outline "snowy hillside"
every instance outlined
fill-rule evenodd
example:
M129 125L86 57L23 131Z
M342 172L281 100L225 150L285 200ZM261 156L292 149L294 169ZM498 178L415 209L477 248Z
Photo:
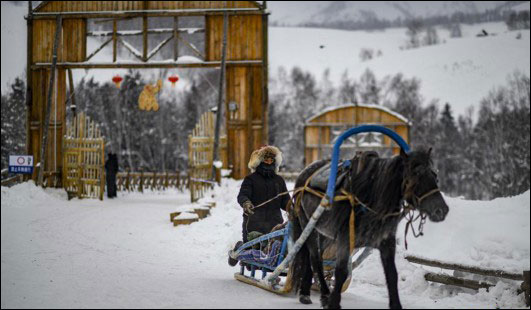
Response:
M510 8L514 9L514 1L323 1L307 2L285 1L269 1L268 6L272 12L271 20L281 25L297 25L307 23L325 23L346 21L353 22L363 22L375 19L393 21L399 19L403 20L418 17L427 18L437 16L450 16L457 12L465 14L473 14L482 13L488 10L494 10L500 8Z
M406 29L398 28L375 32L298 28L270 28L270 75L274 77L278 68L282 66L289 70L294 66L298 66L304 70L309 71L319 80L326 69L330 69L330 78L336 85L340 82L342 74L347 70L350 77L358 79L366 69L371 69L379 79L402 72L407 78L417 77L421 82L421 94L428 100L439 98L442 104L448 102L452 107L456 115L463 115L470 106L478 107L480 101L491 89L505 84L507 76L515 70L519 70L529 76L530 70L530 31L521 31L522 39L516 40L517 32L507 32L505 23L490 23L467 26L462 26L463 38L449 38L448 31L438 29L439 37L447 43L414 49L400 49L406 42ZM382 52L382 56L363 62L359 56L363 47ZM496 36L482 37L475 36L483 29Z
M241 181L224 179L221 187L215 189L214 195L217 205L206 219L188 226L173 227L169 220L169 213L188 203L189 193L176 191L136 193L122 193L114 200L68 200L63 190L50 189L44 190L29 183L1 189L1 302L2 308L201 308L319 308L317 293L313 295L314 305L304 306L293 296L281 297L234 280L232 274L238 270L228 266L226 253L240 236L242 217L236 198ZM524 308L523 297L514 295L519 282L501 281L489 292L464 290L426 282L423 276L426 270L405 260L404 256L413 253L424 257L510 271L529 270L530 191L520 196L481 202L446 198L451 211L443 223L426 223L424 237L418 239L408 236L409 250L405 251L401 236L398 245L397 264L402 305L408 308ZM387 308L387 290L378 254L376 250L361 266L354 270L354 280L342 299L343 308Z

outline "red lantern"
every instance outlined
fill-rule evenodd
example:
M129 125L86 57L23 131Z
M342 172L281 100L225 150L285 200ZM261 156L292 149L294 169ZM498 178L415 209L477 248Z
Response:
M121 83L123 80L123 78L119 75L115 75L112 79L113 83L115 83L116 87L119 88L120 88Z
M178 76L174 74L175 75L171 75L168 79L172 84L172 87L175 87L175 83L179 80L179 77Z

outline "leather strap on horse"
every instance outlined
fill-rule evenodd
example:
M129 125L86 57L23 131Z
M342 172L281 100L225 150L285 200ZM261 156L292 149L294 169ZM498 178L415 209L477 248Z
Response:
M339 189L342 195L337 195L334 197L334 201L349 201L352 208L349 221L349 252L351 256L353 252L355 247L355 216L354 207L361 203L356 196L350 193L343 189ZM300 206L302 197L305 191L306 191L322 199L325 197L325 193L316 190L308 186L311 180L316 174L320 170L316 170L306 181L304 187L300 187L296 189L294 195L297 193L302 192L302 194L298 195L295 204L295 213L298 215L300 211ZM291 199L289 205L292 203Z

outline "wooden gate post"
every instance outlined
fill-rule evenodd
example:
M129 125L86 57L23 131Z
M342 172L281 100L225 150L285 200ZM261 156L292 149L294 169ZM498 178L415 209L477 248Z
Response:
M61 32L62 26L62 16L58 14L56 21L56 30L53 49L52 59L52 63L50 75L50 80L48 89L47 100L47 105L44 118L44 124L42 141L40 159L38 182L39 186L43 186L43 181L45 166L45 160L48 137L49 125L50 121L49 121L51 109L51 103L53 90L53 86L55 81L55 72L57 61L57 53L59 41L59 37Z
M127 174L125 183L125 187L127 191L130 191L130 176L131 178L129 168L127 168Z
M143 170L144 169L141 169L140 176L139 186L139 190L142 194L143 192L144 176Z

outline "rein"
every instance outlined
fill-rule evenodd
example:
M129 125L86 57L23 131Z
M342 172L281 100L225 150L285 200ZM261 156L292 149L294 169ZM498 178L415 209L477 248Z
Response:
M402 203L404 206L403 211L388 215L390 216L397 215L403 215L407 221L405 230L404 235L404 241L405 249L408 250L407 238L407 234L410 227L412 231L415 238L418 238L419 236L423 236L423 227L426 221L427 215L419 213L415 218L415 213L418 209L423 200L432 195L441 191L437 188L431 190L419 197L414 194L413 206L406 205L407 202L404 199ZM417 221L420 218L418 229L418 234L414 228L413 223Z

